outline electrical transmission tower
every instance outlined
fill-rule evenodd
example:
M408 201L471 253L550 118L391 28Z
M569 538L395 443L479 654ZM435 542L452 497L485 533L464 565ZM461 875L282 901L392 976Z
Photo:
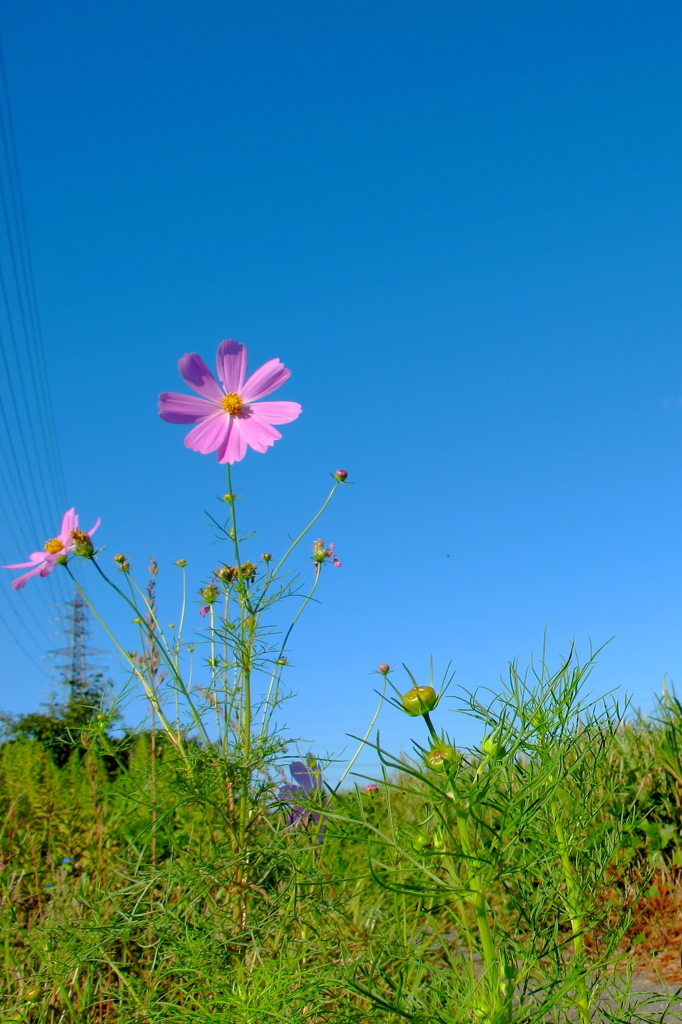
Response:
M103 670L96 660L108 652L91 647L88 642L91 633L87 608L80 593L76 592L72 600L63 605L62 619L64 626L62 633L68 637L68 644L61 648L50 651L50 656L60 659L55 666L62 676L62 682L69 687L73 695L83 694L92 688L94 681L101 680Z

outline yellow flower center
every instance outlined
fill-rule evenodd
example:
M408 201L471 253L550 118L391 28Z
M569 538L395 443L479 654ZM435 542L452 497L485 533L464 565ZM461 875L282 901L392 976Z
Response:
M58 553L64 549L64 545L59 538L54 538L47 541L44 546L44 550L49 553L54 554Z
M240 396L236 393L229 393L222 399L221 403L224 410L231 415L236 415L241 409L243 405L243 402Z

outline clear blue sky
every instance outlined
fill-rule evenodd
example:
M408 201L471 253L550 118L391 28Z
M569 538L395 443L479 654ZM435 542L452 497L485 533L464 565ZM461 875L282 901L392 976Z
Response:
M345 489L319 533L336 544L344 569L327 573L321 597L295 639L289 683L298 694L285 715L293 733L337 752L372 710L375 665L406 661L417 674L451 660L463 686L495 685L508 660L538 651L547 624L552 652L613 637L594 679L595 690L620 687L648 708L664 674L681 674L682 265L682 8L674 2L398 2L260 2L7 0L1 25L38 295L68 494L87 524L102 515L101 541L142 567L150 553L160 559L167 621L176 619L175 559L184 555L199 578L216 560L202 512L224 488L222 467L182 447L183 430L157 421L155 401L160 390L182 390L175 361L188 350L212 360L217 342L230 336L248 344L253 365L278 355L293 371L280 397L302 402L304 414L265 457L250 452L235 474L247 523L262 534L254 551L277 549L326 492L329 470L346 467L355 486ZM10 648L1 669L1 704L9 710L31 709L50 684ZM394 747L407 742L412 723L388 710L383 730ZM33 580L20 599L27 605L42 583ZM464 739L463 725L448 714L448 725Z

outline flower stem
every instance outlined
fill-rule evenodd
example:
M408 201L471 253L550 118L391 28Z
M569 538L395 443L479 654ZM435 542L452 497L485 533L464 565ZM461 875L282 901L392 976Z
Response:
M574 961L581 971L580 979L577 984L578 996L577 1002L580 1015L584 1024L590 1024L589 1001L584 973L584 942L583 937L585 922L579 907L580 901L579 886L573 865L570 858L556 799L552 799L550 806L566 886L568 907L571 923L573 944L574 948Z
M242 781L239 806L238 839L238 847L240 851L244 850L248 819L248 813L250 789L250 765L252 716L251 693L251 674L254 634L256 625L254 612L250 605L246 585L242 571L234 493L232 487L231 468L229 462L226 467L230 514L230 534L233 545L237 576L237 588L239 596L242 641L241 670L241 682L242 710L240 722L242 753ZM243 865L239 866L238 872L240 881L243 874Z
M308 532L319 519L329 504L335 492L339 486L340 482L336 480L328 496L316 514L308 524L294 540L286 551L273 570L269 577L268 583L264 588L261 597L261 603L262 603L269 585L276 577L290 555Z
M456 815L460 840L466 860L466 867L469 886L472 892L471 901L474 909L488 977L490 993L490 1010L496 1014L500 1009L498 967L494 943L488 919L487 904L484 888L475 856L469 830L468 814L462 806L458 805Z
M279 663L284 655L289 638L295 626L307 605L313 597L318 585L321 574L318 565L312 587L309 592L305 597L301 605L289 626L279 650L279 653L270 680L265 700L263 704L263 712L261 730L260 734L263 738L272 710L270 704L272 693L278 673Z

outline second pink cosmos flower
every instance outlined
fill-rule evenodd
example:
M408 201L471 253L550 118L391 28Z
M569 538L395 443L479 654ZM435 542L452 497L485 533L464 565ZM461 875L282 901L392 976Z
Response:
M283 384L290 376L290 371L277 359L269 360L246 380L247 355L245 346L231 339L221 342L216 353L219 384L201 357L197 353L186 354L179 361L180 372L186 382L200 397L174 393L162 393L159 397L159 416L163 421L178 424L197 424L185 437L185 446L206 455L217 450L218 462L232 464L244 458L248 446L263 454L282 435L272 425L291 422L299 416L302 407L297 403L288 401L263 402L259 401Z
M63 516L60 533L55 537L46 542L42 551L37 551L30 554L28 562L7 565L2 568L11 569L27 568L31 570L23 574L12 581L11 585L13 589L18 590L23 588L29 578L37 574L41 577L45 577L49 575L57 564L58 560L77 548L78 544L91 537L102 521L98 518L94 526L86 533L79 531L78 526L78 517L74 508L70 508Z

